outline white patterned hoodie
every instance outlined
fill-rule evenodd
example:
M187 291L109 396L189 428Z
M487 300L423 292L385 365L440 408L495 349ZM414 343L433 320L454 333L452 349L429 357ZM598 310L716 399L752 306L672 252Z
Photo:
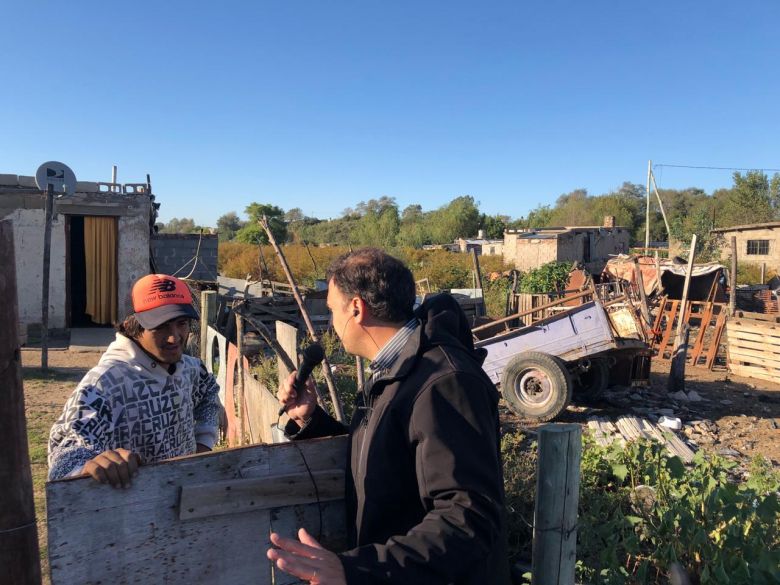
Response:
M147 463L195 453L197 442L212 449L218 437L219 388L214 378L199 359L186 355L177 363L173 374L169 374L165 365L158 363L129 338L117 333L115 341L111 343L97 365L86 374L66 403L61 416L51 429L49 443L49 479L54 480L79 473L86 462L106 450L122 448L135 452Z

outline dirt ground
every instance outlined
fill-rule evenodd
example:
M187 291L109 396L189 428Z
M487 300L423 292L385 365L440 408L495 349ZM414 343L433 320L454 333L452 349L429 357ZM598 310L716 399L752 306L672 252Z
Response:
M669 363L653 360L650 388L618 388L610 391L600 403L590 407L572 405L558 421L584 423L592 416L611 416L629 413L653 419L662 414L673 414L684 422L683 434L701 448L745 461L759 454L771 460L775 466L780 465L780 384L732 376L726 371L709 371L702 368L686 368L686 390L693 390L703 399L695 402L675 400L665 394ZM66 351L49 352L50 371L44 375L40 368L40 351L24 350L22 356L28 434L42 562L44 570L44 583L49 583L46 544L45 484L47 472L47 443L49 430L61 412L64 403L83 375L98 362L101 353L78 353ZM524 425L521 421L520 427L533 429L534 425Z

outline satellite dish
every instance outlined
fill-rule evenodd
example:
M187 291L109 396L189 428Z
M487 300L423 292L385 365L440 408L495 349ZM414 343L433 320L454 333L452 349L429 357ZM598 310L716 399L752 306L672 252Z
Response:
M53 192L64 195L73 195L76 190L76 178L74 173L68 166L63 163L55 161L49 161L40 165L36 173L36 184L39 189L43 191L47 191L48 185L52 185Z

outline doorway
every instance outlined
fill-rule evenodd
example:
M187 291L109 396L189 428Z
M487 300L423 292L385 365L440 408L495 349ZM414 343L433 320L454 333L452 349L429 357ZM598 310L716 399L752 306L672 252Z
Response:
M117 264L118 218L111 216L92 216L70 215L68 223L67 257L68 271L69 327L82 327L111 326L117 319Z

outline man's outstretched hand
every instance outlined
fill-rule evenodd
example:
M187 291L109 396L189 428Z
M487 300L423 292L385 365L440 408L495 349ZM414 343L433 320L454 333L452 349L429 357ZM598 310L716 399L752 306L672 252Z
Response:
M84 466L82 474L90 476L101 483L107 483L116 488L130 488L132 478L137 475L137 470L141 462L139 455L128 450L120 448L115 450L107 450L88 461Z
M307 581L312 585L346 585L344 570L339 557L335 554L323 548L304 528L298 530L298 540L285 538L275 533L271 533L270 538L271 542L276 548L268 548L267 557L274 562L279 569L300 579Z

